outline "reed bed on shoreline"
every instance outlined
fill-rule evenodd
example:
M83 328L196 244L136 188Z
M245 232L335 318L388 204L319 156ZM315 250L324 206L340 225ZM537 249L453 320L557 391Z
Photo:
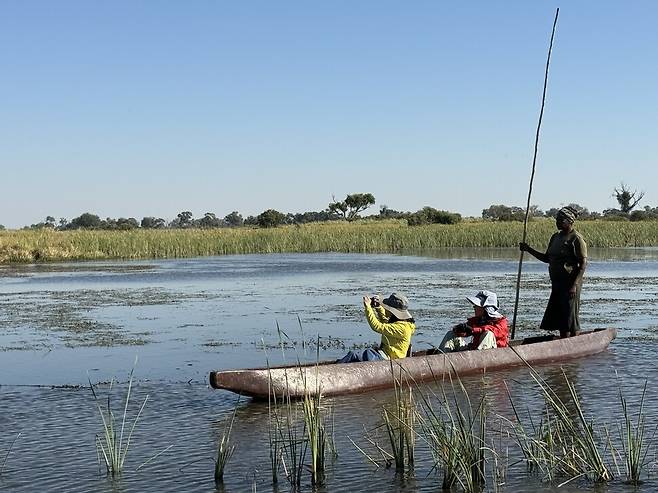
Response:
M0 231L0 263L25 263L59 261L116 259L156 259L238 254L297 253L337 252L342 253L399 253L447 248L508 248L517 246L522 234L522 223L473 221L452 225L407 226L405 220L375 221L362 220L353 223L341 222L313 223L266 229L246 228L108 231L90 230L64 231L40 230ZM658 246L658 222L580 221L576 226L586 239L589 246L606 248ZM538 220L530 222L527 242L542 250L555 228L553 220Z

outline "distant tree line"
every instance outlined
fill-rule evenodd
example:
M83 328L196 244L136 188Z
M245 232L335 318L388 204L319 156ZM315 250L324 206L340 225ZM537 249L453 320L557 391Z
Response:
M270 208L255 216L243 217L238 211L234 211L222 218L211 212L206 212L203 217L195 218L191 211L181 211L171 222L159 217L143 217L140 222L134 218L101 219L98 215L86 212L69 221L65 218L56 219L52 216L47 216L45 221L27 226L22 229L50 229L63 231L81 229L104 230L161 229L178 229L197 228L206 229L243 226L269 228L284 225L298 225L314 222L339 221L353 221L360 218L360 214L375 204L375 197L369 193L348 194L343 201L332 200L326 210L297 213L284 213ZM399 212L382 205L378 215L368 216L371 220L396 219L407 219L409 226L436 223L447 224L454 224L462 220L461 214L434 209L428 206L416 212Z
M134 218L102 219L97 215L87 212L69 221L65 218L56 219L52 216L47 216L45 221L25 227L24 229L37 229L48 228L56 230L94 229L109 230L158 229L176 229L197 228L206 229L243 226L269 228L285 225L298 225L315 222L338 221L353 221L360 218L360 214L375 204L375 197L369 193L348 194L344 200L338 202L334 197L325 210L299 213L284 213L270 208L255 216L244 217L237 211L233 211L222 218L211 212L207 212L201 217L196 219L191 211L182 211L171 222L159 217L143 217L140 222ZM636 209L645 192L630 191L622 182L620 187L614 189L613 195L619 204L619 208L607 209L599 213L575 203L567 204L578 211L580 220L590 220L601 219L627 221L658 220L658 207L646 206L642 209ZM415 212L397 211L381 204L379 214L367 216L369 220L404 219L411 226L434 224L455 224L462 221L462 216L458 213L440 210L427 206ZM490 206L482 211L482 219L492 221L523 221L525 216L525 208L499 204ZM559 209L553 208L543 211L533 204L529 211L529 218L554 218ZM0 225L0 230L5 228Z
M614 189L613 194L620 207L607 209L602 212L589 211L587 208L575 203L567 204L578 211L578 220L592 220L599 219L627 221L658 220L658 207L646 206L642 209L634 210L644 196L644 192L631 191L623 182L620 187ZM497 221L523 221L525 216L525 208L498 204L482 210L482 219ZM534 205L529 208L529 218L555 217L559 209L554 207L544 212Z

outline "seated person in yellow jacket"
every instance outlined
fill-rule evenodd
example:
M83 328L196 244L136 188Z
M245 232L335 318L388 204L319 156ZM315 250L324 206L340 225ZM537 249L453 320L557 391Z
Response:
M381 342L378 350L369 348L361 353L349 351L347 355L336 362L341 363L347 363L363 361L404 358L409 348L412 336L415 331L415 321L408 310L408 300L404 295L393 292L390 296L380 301L377 296L372 297L364 296L363 301L366 318L372 330L381 334Z

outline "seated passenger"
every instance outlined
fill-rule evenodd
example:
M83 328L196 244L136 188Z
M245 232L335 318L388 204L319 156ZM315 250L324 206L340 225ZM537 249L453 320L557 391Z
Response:
M337 361L337 363L347 363L363 361L404 358L410 346L411 337L415 330L415 322L408 309L408 300L404 295L397 293L392 293L389 297L380 301L377 296L369 297L364 295L363 300L366 318L372 330L381 334L381 341L379 349L367 349L361 353L354 351L349 351L347 355Z
M508 321L498 310L497 294L484 290L479 292L474 296L470 296L466 298L474 306L474 316L470 318L464 323L457 324L445 336L439 347L440 351L447 352L470 350L481 350L507 346L509 337ZM467 343L466 338L472 336L471 342Z

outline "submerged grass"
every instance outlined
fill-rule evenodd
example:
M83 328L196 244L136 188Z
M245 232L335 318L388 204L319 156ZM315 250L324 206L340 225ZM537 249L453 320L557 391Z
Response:
M466 221L455 225L433 225L409 227L404 220L373 221L368 219L351 223L338 221L271 228L232 228L210 229L108 231L85 230L69 231L36 230L0 231L0 263L50 261L169 258L252 253L307 253L330 252L355 253L396 253L444 248L503 248L516 247L524 224L515 222ZM625 247L658 246L658 223L654 221L632 222L602 221L578 221L577 228L585 237L590 247ZM531 221L528 231L528 244L545 245L555 228L553 219Z

